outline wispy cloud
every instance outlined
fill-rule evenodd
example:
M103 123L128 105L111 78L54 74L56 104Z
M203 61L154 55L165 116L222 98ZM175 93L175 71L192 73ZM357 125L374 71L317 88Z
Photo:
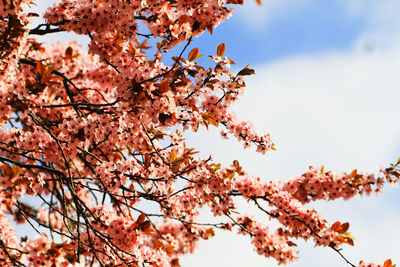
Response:
M351 53L334 53L318 55L293 57L256 67L257 75L247 82L248 86L246 96L240 103L236 109L239 116L253 121L260 131L269 130L279 149L265 156L256 155L253 151L242 151L241 145L234 142L224 143L220 138L202 135L196 142L202 152L213 154L216 161L230 162L237 158L249 171L265 179L276 178L288 178L306 171L308 166L325 164L329 170L342 171L350 171L355 168L365 171L375 171L377 165L385 165L395 160L400 152L400 128L398 121L400 92L399 88L400 49L370 52L356 47ZM383 196L364 199L358 198L348 202L317 203L317 208L332 224L335 220L350 221L351 231L357 239L355 248L346 247L344 252L355 264L361 259L381 262L390 257L396 263L400 262L400 257L396 243L400 236L400 230L395 226L400 224L400 214L395 204L397 191L388 189ZM277 266L274 261L267 260L251 251L248 239L221 234L213 240L202 243L199 253L183 261L186 266ZM299 242L300 257L299 261L289 266L324 266L329 267L346 266L339 256L328 248L314 248L312 244ZM228 259L217 256L222 253L230 254ZM247 208L246 212L253 213L255 209Z
M400 153L400 126L398 122L400 91L400 78L398 74L400 63L399 23L394 15L399 13L400 3L396 1L343 1L343 7L349 16L363 16L368 26L353 45L352 50L345 52L332 51L318 54L297 55L255 66L257 75L247 79L247 92L236 108L239 117L253 121L261 132L269 131L279 150L261 157L251 150L243 151L241 145L233 141L223 142L216 131L195 136L190 142L206 154L213 154L215 160L228 163L236 158L250 172L265 179L278 178L285 179L305 172L309 165L325 165L328 170L349 171L355 168L373 173L378 165L386 165L396 160ZM344 252L356 265L360 259L382 262L391 257L394 263L400 263L398 248L400 216L398 201L398 189L387 188L382 197L358 198L348 202L339 201L316 204L316 209L332 223L336 220L349 221L351 226L350 230L356 239L356 247L345 247ZM276 262L267 260L251 251L248 239L221 234L213 240L202 243L199 252L183 261L184 266L276 266ZM321 266L327 267L348 266L336 253L327 248L314 248L312 244L299 242L300 260L288 266L308 267ZM279 10L284 8L273 5L271 9ZM246 209L251 214L254 209Z
M266 26L271 22L278 17L289 16L294 14L300 11L309 5L311 1L301 0L275 0L263 1L261 6L257 5L254 0L244 1L244 7L237 7L235 11L236 16L240 17L244 23L244 25L255 30L258 28L262 28Z
M339 14L347 16L342 19L352 18L363 19L366 23L366 30L377 30L382 33L393 32L394 29L400 30L400 22L397 17L400 11L400 2L396 0L382 0L378 1L372 0L328 0L322 2L318 0L263 0L260 7L253 1L249 0L245 2L243 7L236 7L236 16L240 17L246 27L253 30L261 30L267 28L270 23L280 18L293 16L306 10L310 10L314 7L318 7L318 11L329 16L334 16Z

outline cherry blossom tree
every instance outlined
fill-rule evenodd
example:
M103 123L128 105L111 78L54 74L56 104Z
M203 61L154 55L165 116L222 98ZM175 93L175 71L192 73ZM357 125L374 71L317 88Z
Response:
M347 173L337 173L314 167L286 182L254 177L243 169L237 161L228 166L222 166L210 158L199 157L195 148L186 147L185 131L196 131L200 128L219 127L223 138L235 138L247 148L252 147L263 154L275 149L269 134L257 134L250 122L240 120L230 109L243 93L245 86L244 77L256 73L248 66L237 72L229 71L234 61L225 56L225 44L219 44L207 63L200 65L197 60L203 56L199 48L192 46L192 40L206 31L212 32L217 25L232 15L232 7L243 2L239 0L142 0L63 0L48 9L44 16L45 23L34 27L30 21L37 15L28 12L32 0L1 0L0 5L0 136L0 260L2 266L177 266L182 255L193 252L199 240L211 238L216 230L229 231L247 236L259 255L275 258L279 265L296 260L298 253L295 240L302 239L333 250L350 266L357 266L346 258L342 249L346 245L354 245L348 222L328 222L306 203L318 200L349 199L357 195L379 194L385 184L397 184L400 176L400 162L396 163L373 174L351 170ZM52 44L40 43L34 39L34 35L46 35L61 31L70 32L91 37L88 49L81 47L74 42ZM236 204L241 198L258 208L266 220L259 221L237 209ZM14 224L25 224L39 235L35 237L18 237ZM202 222L198 218L201 210L210 209L219 223ZM394 266L389 258L382 264L359 261L358 266ZM267 219L279 222L280 228L267 227Z

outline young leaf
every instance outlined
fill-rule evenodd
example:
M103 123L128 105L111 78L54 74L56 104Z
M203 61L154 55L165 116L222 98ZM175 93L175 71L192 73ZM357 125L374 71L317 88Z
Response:
M137 219L135 223L139 225L143 223L145 221L146 215L145 213L141 213L139 217Z
M226 44L222 43L218 46L217 47L217 54L220 58L221 57L224 55L225 49L225 45Z
M147 221L142 222L144 223L139 224L139 228L145 233L150 232L152 231L151 227L151 223L148 219Z
M247 68L249 67L247 65L245 68L240 71L237 75L240 76L244 76L251 75L255 74L255 73L254 69Z
M190 18L188 15L184 15L180 17L177 21L177 23L181 25L185 23L189 22Z
M23 178L21 179L17 179L19 180L15 181L14 186L22 185L26 185L30 183L31 181L27 178Z
M11 166L7 164L4 164L2 171L3 175L7 176L11 179L12 179L18 176L22 173L22 169L19 167L15 165Z
M349 228L349 224L347 221L345 224L344 222L341 226L342 230L341 228L341 233L346 233Z
M348 245L354 246L354 242L352 238L350 237L344 237L345 243L350 244Z
M243 0L228 0L227 3L228 4L234 4L243 5Z
M211 226L211 228L208 228L203 234L203 239L207 240L211 237L214 237L215 235L214 230Z
M341 223L338 221L334 223L331 228L332 228L333 231L338 232L341 230Z
M158 240L155 241L154 246L156 249L162 248L164 245L164 243L158 239Z
M214 118L213 114L209 113L205 112L207 113L202 113L201 115L203 119L203 122L207 128L208 130L208 124L211 124L215 126L216 127L218 127L218 123Z
M188 56L188 60L191 61L195 60L199 52L199 49L197 48L193 48L195 49L192 49Z
M212 36L213 30L213 29L212 25L207 25L206 28L209 32Z
M392 267L393 266L392 263L391 259L389 259L385 261L383 267Z
M171 88L168 83L169 82L162 82L158 84L154 84L154 86L158 88L158 90L161 94L165 94L167 92L171 90Z
M65 58L66 60L70 60L72 59L73 51L72 47L69 46L65 51Z
M36 70L39 75L43 75L45 67L44 66L42 62L41 61L37 61L36 66Z

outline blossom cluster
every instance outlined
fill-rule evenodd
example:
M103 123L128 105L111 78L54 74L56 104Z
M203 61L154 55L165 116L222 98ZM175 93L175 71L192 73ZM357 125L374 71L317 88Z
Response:
M44 234L35 239L30 239L23 242L24 257L29 263L29 265L34 267L45 266L77 267L84 266L82 261L80 264L76 259L73 250L73 246L69 244L65 243L59 244L54 243Z
M305 207L301 202L296 199L288 192L282 189L282 183L279 181L272 181L264 182L259 179L255 179L248 176L244 176L236 180L236 187L243 197L249 201L266 201L272 208L266 212L270 217L279 221L284 227L284 231L280 232L281 236L308 239L313 238L316 245L321 246L331 246L336 247L341 243L338 239L336 233L329 228L326 221L313 209Z
M381 193L385 179L388 183L397 184L399 179L389 174L384 170L380 170L385 174L385 178L380 177L375 178L375 174L359 173L355 170L349 174L345 173L325 172L324 171L323 167L317 168L310 167L310 170L299 177L290 180L283 185L283 190L287 191L298 200L304 203L310 202L312 200L324 199L325 200L333 200L339 198L347 200L358 194L363 195L370 195L372 192Z
M10 196L4 192L0 192L0 241L2 246L13 247L17 247L18 245L17 233L15 231L11 221L7 217L7 209L10 209L12 203L9 202ZM4 265L11 265L12 261L10 256L6 254L4 250L0 250L0 259L4 259ZM13 254L15 252L8 252Z
M144 24L147 26L154 38L159 37L169 39L170 42L175 45L193 36L199 35L206 29L210 30L231 15L231 10L225 7L223 1L176 1L172 2L168 1L122 1L118 0L100 1L80 1L62 0L47 11L45 17L50 24L61 24L66 31L73 31L79 34L93 33L100 36L104 34L111 34L115 37L121 35L128 39L134 38L137 33L139 23Z
M5 18L10 15L22 13L23 12L23 8L30 4L31 2L31 0L15 0L9 1L11 0L0 1L0 17Z
M29 33L25 27L29 25L29 19L27 14L23 12L23 7L26 7L30 2L30 0L18 0L16 1L4 1L0 2L0 80L0 90L5 90L12 79L16 79L13 74L18 63L19 55L24 52L25 44ZM6 111L5 115L0 114L0 121L8 118L7 113L8 109L1 104L2 102L0 98L0 111Z
M239 230L241 233L246 232L250 232L252 239L252 243L255 247L257 253L266 257L272 257L276 259L279 264L284 264L295 260L297 256L297 251L293 248L293 244L291 243L283 236L277 231L274 233L270 233L268 226L262 226L260 223L253 220L246 216L240 218L236 221L241 224L243 228Z
M393 267L396 265L393 265L391 260L389 259L384 262L384 264L382 264L375 262L366 262L362 260L360 261L358 266L361 267Z

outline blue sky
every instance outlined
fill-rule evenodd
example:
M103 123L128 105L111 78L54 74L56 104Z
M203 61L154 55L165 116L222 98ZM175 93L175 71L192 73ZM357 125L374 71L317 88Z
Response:
M396 15L400 10L400 1L341 0L329 1L271 0L263 2L262 8L250 1L243 7L238 7L234 16L217 28L212 36L207 33L200 37L196 45L213 50L216 44L224 42L228 45L226 55L235 61L239 68L249 64L256 70L256 75L246 79L247 89L244 97L235 108L239 118L252 120L259 131L270 132L278 150L264 156L256 154L253 149L243 151L242 146L234 141L222 142L216 130L190 135L190 143L200 148L204 156L212 155L215 160L228 164L236 159L251 173L264 179L287 179L305 172L310 165L316 166L325 165L327 169L334 171L350 171L356 168L361 171L375 172L378 165L386 166L400 157L400 127L397 119L400 110L398 102L400 78L397 72L400 68L399 23ZM400 237L398 226L400 222L398 188L386 188L383 196L355 199L348 202L341 201L311 204L332 223L337 220L350 222L352 232L356 239L356 247L344 247L343 253L356 265L360 259L382 262L389 257L396 263L400 263L397 241ZM253 252L248 239L219 232L213 240L200 243L200 250L183 261L183 266L222 266L226 267L267 266L276 266L276 262L257 255ZM348 266L338 255L326 248L314 248L312 243L296 242L300 252L298 261L287 266L306 267L325 267ZM256 213L255 208L241 204L242 211L251 214ZM257 215L268 224L274 225L265 218Z
M245 6L237 6L234 16L215 29L213 35L206 33L194 41L193 47L197 46L204 55L214 53L216 45L224 42L227 46L226 55L234 60L238 69L249 63L256 71L256 75L245 79L248 87L242 100L235 108L239 118L251 120L260 132L270 132L278 150L263 156L255 153L253 149L243 151L242 146L235 141L221 141L218 130L202 131L196 134L188 134L189 145L198 148L204 156L213 155L214 160L227 164L236 159L250 172L265 179L287 179L306 171L309 165L325 165L327 169L334 171L350 171L356 169L373 173L378 165L386 166L400 157L400 127L398 121L400 110L399 99L400 71L400 2L396 0L264 0L262 7L257 7L253 1L247 0ZM313 206L331 222L338 220L350 222L350 230L356 238L356 247L345 247L343 253L357 264L360 259L382 262L389 257L399 264L400 217L399 192L397 188L386 188L382 197L357 198L349 202L338 201L326 203L317 203ZM181 261L183 267L209 266L228 267L247 267L276 266L276 262L257 255L253 252L249 240L231 233L218 233L213 239L200 243L199 250ZM328 267L347 266L338 255L326 248L313 248L312 244L299 242L300 260L287 266L306 267ZM242 210L251 214L256 212L253 208L241 204ZM70 37L55 35L51 39L61 41ZM264 217L257 215L268 224L274 225ZM210 218L204 213L203 220Z
M350 16L344 7L337 1L310 1L305 7L301 7L296 10L289 10L285 12L280 11L281 16L276 16L267 22L262 20L260 24L255 25L260 19L249 17L239 9L246 9L248 5L239 7L235 15L217 27L212 35L207 33L202 35L196 42L200 47L207 47L211 44L217 42L223 42L227 44L227 54L237 61L238 64L245 64L249 63L256 64L298 54L320 53L330 50L348 50L356 39L366 26L366 20L361 16ZM262 7L255 6L252 4L251 9L259 9L255 16L266 16L269 14L262 14Z

